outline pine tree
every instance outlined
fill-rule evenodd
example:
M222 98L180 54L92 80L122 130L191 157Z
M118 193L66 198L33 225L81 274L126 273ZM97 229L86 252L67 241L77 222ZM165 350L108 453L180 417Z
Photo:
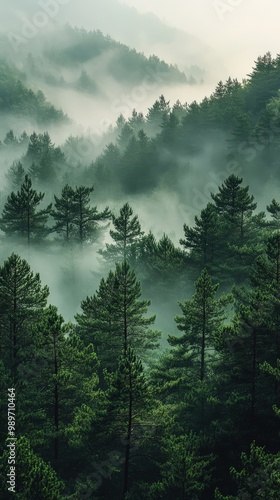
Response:
M13 131L14 130L9 130L6 134L4 141L3 141L6 146L10 146L10 145L14 146L18 144L18 141Z
M231 296L215 299L219 285L213 285L211 278L205 268L195 284L196 290L192 299L180 304L184 316L176 316L175 320L180 331L184 332L182 337L169 336L169 343L174 347L178 348L174 351L174 355L179 356L186 352L187 349L192 350L195 355L197 368L197 376L202 382L207 375L207 367L211 361L213 354L217 334L225 319L225 307Z
M23 184L25 175L25 171L23 167L21 162L20 161L18 162L14 162L13 164L8 171L6 175L7 180L9 185L13 190L17 190L20 189L21 185Z
M106 250L101 252L104 257L115 262L120 261L125 261L130 259L132 250L139 242L142 235L144 234L141 230L141 226L137 215L133 217L133 210L127 202L120 210L120 214L118 217L112 214L112 221L114 226L114 230L110 230L110 235L116 244L106 244Z
M117 366L119 357L122 351L126 352L129 347L137 350L137 354L144 359L147 359L148 350L156 348L159 333L148 329L155 322L155 315L149 318L145 316L151 301L141 299L141 288L134 271L130 267L128 263L116 264L116 273L110 272L107 279L102 279L97 293L92 297L88 297L82 302L81 306L83 313L76 316L76 320L78 324L78 331L86 343L91 342L94 346L101 363L101 368L106 368L110 370L115 370Z
M16 497L26 500L36 500L39 498L46 500L60 500L63 496L64 484L57 476L55 472L48 463L47 463L35 453L31 447L31 442L24 436L20 436L16 443L16 488L15 486ZM8 498L7 483L7 475L11 466L8 465L9 451L6 450L0 460L0 471L3 479L0 484L0 492L1 498Z
M146 116L148 127L149 135L154 135L160 131L160 127L165 119L167 118L170 112L170 105L169 107L170 102L165 100L164 95L161 95L158 100L156 100L152 107L148 109L147 118Z
M93 186L90 188L81 186L83 187L76 187L73 197L73 224L77 239L81 245L88 241L91 241L93 238L98 226L97 222L110 218L110 212L107 206L102 212L98 212L97 207L90 207L90 195L94 190Z
M189 367L190 375L185 375L185 384L188 379L187 386L192 381L193 389L195 386L200 402L200 416L202 428L205 424L205 392L207 389L206 384L212 372L212 364L215 359L215 347L219 333L226 317L225 311L225 307L229 304L231 299L230 295L217 299L216 294L220 285L213 285L211 278L205 268L195 284L196 290L192 299L180 304L183 314L184 315L175 317L178 329L184 333L181 337L169 336L168 341L172 347L171 354L171 366L183 368L185 370Z
M271 204L266 207L268 211L272 218L272 219L269 223L269 227L273 230L280 230L280 203L273 199L271 203Z
M117 141L119 148L123 151L126 149L131 139L135 137L134 136L133 130L129 124L128 123L124 123L122 127L119 135L117 139Z
M249 453L242 452L241 459L242 468L239 472L235 467L230 467L230 473L236 484L237 490L236 495L223 496L217 488L215 492L215 500L234 500L243 498L258 499L266 499L277 500L279 496L279 488L280 476L279 469L280 453L274 454L266 452L265 447L257 446L255 441L250 445L250 449Z
M47 417L45 425L51 429L49 440L50 457L55 469L66 472L67 464L72 467L75 462L75 458L68 459L69 450L67 433L74 420L77 408L84 403L89 405L96 396L98 381L97 373L98 363L97 357L91 344L85 347L83 343L73 332L70 325L65 325L62 316L58 314L56 307L50 306L45 312L41 322L36 326L42 337L41 345L45 366L42 375L45 381L43 408Z
M46 185L54 183L56 176L53 164L52 156L50 151L48 150L43 152L41 157L38 163L33 161L28 171L31 178L34 182L39 183Z
M234 175L230 175L221 186L217 194L211 194L213 200L214 200L217 212L221 218L221 222L225 225L224 230L229 237L231 242L238 244L244 244L247 235L252 213L257 207L253 196L248 194L249 190L248 186L243 188L240 186L244 180Z
M211 472L213 460L213 456L207 455L201 451L202 445L199 437L192 432L188 434L179 436L172 434L162 438L161 452L163 456L159 466L160 468L160 481L153 484L150 490L153 494L152 498L157 498L161 499L170 498L175 498L179 500L191 499L199 500L211 482Z
M32 179L33 180L38 182L47 184L54 181L56 176L56 168L66 164L65 156L61 149L53 144L47 131L42 134L37 134L34 132L30 135L27 151L23 159L23 164L26 169L29 169L29 173Z
M174 286L177 285L179 290L181 289L185 276L185 263L184 254L180 249L176 248L174 244L166 234L164 234L156 244L155 252L150 275L146 276L148 280L152 278L154 287L161 291L161 296L166 296L170 297L170 294L174 293Z
M54 219L56 223L53 230L59 234L62 234L67 244L73 234L74 205L74 190L67 184L62 190L60 199L54 194L55 201L54 206L54 210L51 211L51 215Z
M266 255L258 259L253 270L251 281L252 289L234 289L235 303L235 314L231 325L225 328L221 336L221 346L219 350L221 355L219 390L222 398L223 421L232 420L231 427L235 428L237 424L245 439L252 440L261 433L263 438L268 439L264 427L272 429L277 424L271 407L279 401L277 382L273 386L260 368L265 362L269 362L272 366L276 366L280 351L279 335L280 303L279 285L280 281L279 266L279 239L277 235L269 239L266 251ZM231 413L234 407L235 412Z
M34 274L25 260L21 260L18 255L12 254L0 269L0 309L1 323L0 327L1 349L1 356L6 369L11 373L13 379L16 381L18 377L18 371L20 364L27 362L33 356L36 339L32 334L34 320L40 317L46 304L49 293L48 287L42 287L39 274Z
M120 357L118 368L113 377L109 391L109 402L108 409L111 415L110 430L114 439L117 435L124 440L124 458L122 495L121 498L125 499L130 485L130 473L132 457L132 449L137 447L137 426L141 425L141 416L144 410L148 408L149 402L149 391L141 362L137 357L132 349L128 348Z
M218 244L218 218L216 210L213 204L209 203L206 208L201 211L200 218L195 215L195 227L191 228L185 224L184 226L185 240L181 239L180 243L189 253L189 259L195 266L199 266L200 269L204 267L210 271L217 258Z
M23 369L19 371L25 384L21 384L20 393L20 409L18 404L18 430L24 429L24 435L31 439L35 450L41 450L41 454L45 460L50 461L55 470L65 477L83 463L82 455L72 455L71 444L74 435L80 432L74 421L78 414L77 410L83 405L90 407L97 402L98 384L98 361L92 345L85 347L83 343L73 332L71 325L65 324L62 316L58 314L56 307L50 305L34 323L33 328L33 334L36 339L36 363L32 358L25 361ZM30 408L32 408L32 419L30 419Z
M39 239L47 235L48 231L46 225L51 210L52 204L48 205L46 209L38 210L36 209L44 198L44 194L33 189L31 180L27 174L26 176L20 190L16 193L12 192L8 197L2 213L2 217L0 221L0 228L8 235L18 235L27 239L28 245L30 244L31 240Z

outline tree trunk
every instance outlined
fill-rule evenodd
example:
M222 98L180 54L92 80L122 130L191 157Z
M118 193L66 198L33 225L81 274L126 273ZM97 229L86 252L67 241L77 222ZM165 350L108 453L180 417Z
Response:
M57 353L56 338L55 333L53 339L54 361L54 370L55 378L54 399L54 420L55 428L54 449L54 458L56 462L58 458L58 439L59 417L59 411L58 390L58 381L57 383L58 368Z
M124 475L123 494L123 499L124 499L128 490L129 472L130 453L131 447L131 443L132 421L132 410L133 404L132 387L131 368L130 366L129 383L130 387L129 394L129 406L128 423L126 440L125 455Z
M251 398L251 425L254 426L255 420L255 416L256 396L256 378L257 358L257 334L255 329L253 332L253 348L252 369L252 377Z

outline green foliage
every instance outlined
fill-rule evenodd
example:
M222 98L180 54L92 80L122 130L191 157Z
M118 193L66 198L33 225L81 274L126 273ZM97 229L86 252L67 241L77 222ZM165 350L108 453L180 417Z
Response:
M23 159L24 166L29 167L29 174L34 181L40 184L49 185L57 180L57 171L66 166L66 160L64 155L60 148L55 146L52 142L48 132L44 132L43 134L37 134L34 132L30 135L27 151Z
M36 500L39 498L43 500L62 500L63 496L64 484L57 476L55 472L48 463L43 460L32 450L30 441L22 435L16 442L16 485L15 492L8 497L6 476L8 469L8 460L9 452L5 451L0 459L0 470L3 479L1 483L1 498L15 498L18 500Z
M100 30L92 31L87 32L85 29L67 26L65 32L65 41L62 42L59 48L55 47L47 51L47 55L50 60L61 66L70 67L76 64L83 64L87 62L95 63L97 57L111 55L107 63L107 71L115 80L121 83L129 81L135 84L140 82L147 74L147 70L150 72L158 72L165 75L165 78L168 83L183 83L187 81L185 75L174 66L166 63L154 55L147 58L144 54L132 49L125 45L115 41L109 36L104 36Z
M209 203L206 208L201 211L200 218L195 215L195 225L193 228L184 224L185 240L181 239L180 244L184 246L185 249L189 251L189 258L192 263L200 267L204 267L209 270L217 259L218 245L218 236L219 232L218 223L218 216L217 211L213 204Z
M0 63L0 108L1 112L12 113L18 116L25 116L33 118L40 124L60 123L67 120L67 118L61 110L57 110L55 107L48 103L42 91L35 93L23 83L25 76L17 71L14 67L10 66L3 60Z
M115 274L111 271L106 280L102 278L99 289L95 295L84 300L81 305L83 313L76 316L76 320L78 324L78 331L86 343L92 342L101 361L101 366L110 370L115 370L121 353L129 348L137 349L138 356L147 359L149 350L157 347L157 342L160 336L159 332L153 331L148 328L155 322L155 316L145 317L151 302L141 298L141 286L129 264L125 262L116 266Z
M0 221L0 228L9 236L19 235L21 237L27 239L28 245L32 241L40 240L47 235L49 231L46 226L52 205L48 205L45 209L37 210L37 208L43 199L45 194L32 189L32 182L29 176L26 175L20 189L17 193L13 192L8 196Z
M104 257L115 262L125 260L130 260L131 254L139 242L142 235L144 234L141 230L141 226L137 216L132 217L133 215L133 210L127 202L120 210L120 214L119 217L112 215L112 221L114 226L114 230L110 230L110 235L116 244L106 244L106 250L102 251L101 252Z
M6 178L10 187L14 190L19 190L22 185L24 181L25 173L25 171L21 162L20 161L18 162L14 162L12 166L11 166L6 174Z
M164 461L160 467L161 471L161 481L155 485L158 490L158 498L173 498L198 500L211 481L211 467L214 457L201 455L200 448L200 441L199 437L192 433L188 435L177 436L171 435L164 439L163 444Z
M12 254L4 263L0 269L0 305L1 325L0 329L1 335L1 348L2 359L8 373L10 372L15 382L18 378L18 371L20 364L29 361L33 353L32 346L36 345L36 336L33 335L33 324L35 319L40 317L46 304L49 291L47 286L42 287L39 274L34 274L26 261L21 259L18 255Z
M68 242L72 234L73 236L73 221L75 213L74 206L74 195L75 191L70 186L66 185L62 190L60 199L55 194L54 197L55 201L54 206L55 209L51 211L51 215L55 221L54 231L60 235L62 235L66 242Z
M238 487L237 495L224 497L216 490L215 500L233 500L241 498L248 499L252 499L267 500L265 499L277 500L279 495L280 477L279 467L280 463L280 455L279 453L275 455L265 452L264 447L257 446L255 442L253 442L250 447L250 453L241 453L241 460L243 468L238 472L233 466L230 471L232 476Z
M90 207L90 194L94 191L93 187L89 188L82 186L76 188L73 194L73 224L77 240L82 244L92 240L95 235L98 226L97 222L100 221L107 220L111 215L107 206L102 212L98 212L97 207Z
M192 299L180 305L184 316L176 316L175 320L180 331L184 332L181 337L169 336L168 342L175 348L178 348L173 351L175 357L183 359L184 355L191 351L194 365L197 365L197 376L202 382L207 374L207 365L211 364L211 360L218 335L221 328L226 317L225 308L231 301L231 297L226 295L216 300L216 295L219 285L213 285L207 270L203 270L197 282L195 283L196 291Z
M217 212L220 216L220 220L222 224L225 224L224 232L228 233L231 242L235 240L237 243L243 244L247 234L246 230L250 221L253 211L256 209L257 205L254 201L254 197L248 194L249 188L248 186L244 188L240 187L243 179L231 174L219 188L219 192L215 195L211 195L215 203Z

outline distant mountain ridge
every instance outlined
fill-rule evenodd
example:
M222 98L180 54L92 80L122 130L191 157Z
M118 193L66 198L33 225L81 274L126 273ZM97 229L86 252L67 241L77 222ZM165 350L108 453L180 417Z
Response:
M61 109L57 109L46 100L44 94L41 90L35 91L27 87L26 79L26 75L14 66L9 64L4 60L0 60L0 112L17 116L27 117L34 120L37 124L48 125L55 123L64 122L68 120L68 118Z
M91 93L103 92L108 80L113 83L124 86L139 85L147 75L159 73L164 76L164 84L178 84L195 83L194 77L189 78L174 65L168 64L155 55L148 57L125 45L116 41L110 35L104 35L100 30L92 31L71 27L68 25L58 32L57 37L54 41L47 38L46 49L42 45L41 52L29 53L23 64L24 71L33 78L41 79L49 85L60 86L65 86L82 92Z

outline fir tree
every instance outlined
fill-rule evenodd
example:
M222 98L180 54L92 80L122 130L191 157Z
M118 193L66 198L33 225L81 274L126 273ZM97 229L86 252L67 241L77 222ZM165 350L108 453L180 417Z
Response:
M31 447L31 442L24 436L20 436L16 443L16 484L15 491L17 497L23 500L36 500L39 498L46 500L56 500L63 498L63 491L65 487L64 483L58 478L55 472L48 463L47 463L35 453ZM0 487L1 498L7 498L7 475L10 468L8 464L9 451L5 451L3 455L0 459L0 470L5 481L2 481Z
M190 227L185 224L184 226L185 240L181 239L180 243L189 253L189 258L192 263L199 266L201 268L205 267L206 269L211 270L215 261L217 261L218 241L218 218L216 210L213 204L209 203L206 208L201 211L200 218L195 215L195 227Z
M116 262L129 260L132 250L139 242L141 237L144 233L141 230L141 226L137 215L133 217L133 210L127 202L120 210L120 214L118 217L112 214L112 221L114 226L114 230L110 230L110 235L116 244L106 244L106 250L101 252L105 257Z
M94 346L101 362L101 367L111 370L116 370L119 357L122 351L126 352L129 347L136 349L139 356L146 360L149 349L156 348L159 333L148 329L155 322L155 315L149 318L145 317L151 301L141 299L141 288L134 271L130 267L128 263L116 264L116 273L110 272L106 280L102 278L99 289L95 295L84 300L81 305L83 313L76 316L78 331L86 343L91 342Z
M120 357L118 368L113 377L109 391L109 402L108 409L111 416L110 431L114 437L118 436L124 440L124 453L123 482L121 498L125 499L130 486L130 476L131 462L133 458L132 453L133 448L137 447L137 426L141 425L141 414L148 406L150 402L149 391L141 362L130 347Z
M89 188L81 186L83 187L76 187L73 196L73 220L72 220L77 239L81 245L87 242L92 240L96 232L98 225L98 221L107 220L111 215L107 206L102 212L98 212L97 207L90 207L90 194L94 191L93 187Z
M252 216L252 212L256 209L257 205L254 201L254 197L248 194L249 190L248 186L243 188L240 186L244 180L234 175L230 175L225 181L219 189L219 193L211 195L215 203L216 209L221 218L221 220L225 225L224 231L228 233L231 241L235 243L244 244L248 231L248 225Z
M1 356L5 366L15 380L17 380L19 364L29 361L33 354L32 346L34 347L37 338L32 336L34 319L39 318L42 313L46 303L49 292L48 287L42 287L39 274L34 274L25 260L21 260L18 255L12 254L0 269L0 306L1 324L0 328L1 348Z
M75 212L74 211L74 190L67 184L62 190L60 199L54 194L55 201L54 206L54 210L51 211L51 215L54 219L56 223L53 229L57 233L62 235L67 244L73 234L73 221Z
M181 337L169 336L168 341L172 347L171 354L171 365L184 368L189 368L190 375L184 377L188 385L192 381L193 386L198 388L197 391L201 406L200 413L201 425L204 426L205 422L205 397L206 383L210 376L212 371L211 365L215 359L215 347L218 338L218 334L222 327L226 317L225 308L229 303L232 298L228 295L217 299L216 294L220 285L213 285L211 278L206 270L203 270L199 278L195 284L196 290L192 299L180 305L184 316L175 316L178 329L184 333Z
M19 190L22 185L24 181L25 173L25 171L23 167L21 162L20 161L18 162L14 162L13 164L8 171L6 175L7 180L9 185L14 190Z
M176 316L175 320L179 330L184 332L182 337L169 336L169 342L173 347L178 346L178 350L173 352L179 355L180 351L184 352L188 349L192 350L197 360L198 373L196 373L202 382L207 374L207 366L211 360L216 340L216 336L225 318L224 308L230 298L225 297L218 299L215 298L219 285L213 285L211 278L206 270L203 270L199 278L195 284L196 288L196 292L191 300L180 305L184 316Z
M266 207L268 211L272 218L272 219L269 223L269 227L273 230L280 230L280 203L278 203L274 198L271 203L271 204Z
M26 176L20 190L16 193L12 192L8 197L2 213L2 217L0 221L1 229L8 235L18 235L27 239L28 245L29 245L32 239L39 239L47 235L49 231L47 229L46 224L51 210L52 204L48 205L47 208L40 210L37 209L44 197L44 194L33 189L31 180L27 174Z

